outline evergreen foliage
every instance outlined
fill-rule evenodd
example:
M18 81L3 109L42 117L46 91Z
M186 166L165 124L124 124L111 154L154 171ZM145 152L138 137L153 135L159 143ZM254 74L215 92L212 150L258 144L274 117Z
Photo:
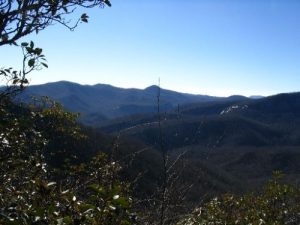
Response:
M249 193L242 196L238 196L231 194L227 194L219 198L216 197L196 210L193 215L190 216L179 224L183 225L213 225L222 224L235 225L233 224L246 225L250 224L257 225L276 225L293 224L295 225L300 223L300 207L299 203L300 199L300 191L299 187L287 184L284 184L281 180L283 175L279 172L274 172L273 178L267 183L260 194Z
M19 106L6 99L6 101L1 101L0 148L1 159L0 164L0 224L118 224L131 224L131 219L129 211L131 204L127 184L120 181L118 175L121 168L119 164L108 159L105 154L99 153L89 163L66 167L62 171L47 165L46 154L57 154L57 151L70 149L74 143L78 143L85 138L76 122L76 115L64 111L60 105L47 100L29 107ZM55 149L48 147L54 143L62 143ZM51 148L54 152L48 152Z

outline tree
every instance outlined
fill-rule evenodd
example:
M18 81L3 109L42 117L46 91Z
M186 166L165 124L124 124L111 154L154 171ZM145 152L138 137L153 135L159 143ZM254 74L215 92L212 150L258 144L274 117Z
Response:
M295 224L300 224L300 207L299 203L300 197L300 187L290 184L285 184L282 180L282 173L275 171L271 180L264 187L260 194L249 193L241 196L237 196L232 194L227 194L219 198L215 198L210 201L199 208L191 216L177 225L209 225L225 224L232 225L236 224L272 225Z
M17 45L17 41L21 38L33 32L37 32L37 33L51 25L58 23L63 25L72 30L77 26L80 21L84 22L88 22L88 15L84 13L73 25L70 25L70 21L67 20L67 16L74 13L77 7L90 8L99 6L103 8L104 4L111 6L110 0L39 0L2 0L0 3L0 46L11 44Z
M42 53L42 49L35 47L34 42L26 43L19 45L18 41L22 38L34 32L38 33L51 25L60 24L71 30L74 30L80 22L88 22L88 15L84 12L73 24L68 17L72 14L79 8L85 8L104 7L104 5L112 6L109 0L0 0L0 46L9 45L21 46L23 54L22 70L18 71L11 68L0 67L0 75L3 79L7 87L4 91L0 92L0 99L5 96L10 95L23 89L24 85L28 84L26 77L31 71L40 69L43 67L48 67L45 61L45 57Z
M0 46L9 45L21 46L23 54L23 68L19 71L9 68L0 68L0 76L6 81L7 87L4 91L0 92L0 224L37 224L81 224L128 225L132 221L129 212L131 201L128 195L127 184L119 180L117 175L121 167L116 162L112 162L101 152L88 163L72 167L64 167L63 171L49 165L46 160L50 156L56 159L72 153L73 147L83 141L84 135L76 121L77 115L63 111L62 106L45 98L36 101L30 106L19 105L10 100L13 94L21 90L28 82L26 75L32 71L47 66L42 50L32 42L16 43L19 39L33 32L38 32L55 23L61 24L72 30L81 22L88 22L88 16L84 13L72 26L66 19L68 15L74 13L77 7L90 8L98 6L111 5L108 0L23 0L10 0L6 1L0 0Z
M0 100L1 100L6 97L12 97L14 93L15 94L22 90L27 83L28 85L28 81L26 77L27 75L28 74L34 70L38 70L42 68L43 67L49 67L47 66L45 57L42 53L42 49L34 46L34 43L31 41L30 43L24 42L21 45L23 55L22 68L20 71L15 70L12 68L0 68L0 74L4 79L6 83L7 88L1 91L0 92Z
M31 106L20 106L8 101L4 105L4 101L0 102L1 106L0 115L0 224L15 225L44 224L81 224L90 225L94 224L113 225L131 225L131 217L130 210L131 200L128 193L128 185L118 178L118 174L121 168L117 162L112 162L101 152L86 164L68 167L58 171L56 167L51 167L47 162L46 154L51 149L54 154L61 150L65 150L72 154L72 143L78 144L84 141L84 135L76 122L76 115L64 111L60 105L46 99ZM49 146L60 141L63 136L65 145Z
M157 140L157 148L160 154L159 161L159 167L160 176L157 181L157 186L155 191L151 195L140 201L138 201L137 208L143 211L142 215L139 219L142 224L165 225L169 225L174 224L182 218L182 216L186 211L187 205L184 204L187 192L190 190L193 185L184 181L183 176L185 169L185 161L184 157L187 151L184 151L179 154L171 154L166 146L166 142L163 131L163 120L160 106L161 96L160 81L157 90L157 131L158 135Z

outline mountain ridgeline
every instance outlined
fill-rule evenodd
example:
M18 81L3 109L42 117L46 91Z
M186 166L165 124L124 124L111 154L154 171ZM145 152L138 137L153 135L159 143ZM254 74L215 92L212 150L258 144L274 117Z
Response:
M159 92L162 123L164 127L164 134L166 138L166 145L171 149L190 145L215 146L269 146L300 145L300 93L280 94L263 98L249 98L237 95L225 98L203 95L194 95L162 89L155 85L144 89L125 89L102 84L92 85L82 85L64 81L41 85L29 86L20 98L26 101L30 101L30 96L48 96L61 103L67 110L81 113L81 122L87 125L91 125L104 132L109 133L121 132L126 136L131 136L153 146L157 141L157 97Z
M82 115L83 121L87 123L95 120L100 121L136 114L153 113L157 112L157 98L159 87L157 86L151 86L142 90L133 88L127 89L123 88L119 88L104 84L88 85L82 85L65 81L61 81L59 82L49 83L41 85L35 85L29 86L19 98L26 101L30 101L31 96L47 96L63 104L66 109L73 112L80 112ZM167 111L172 109L179 104L185 104L195 102L203 102L216 100L221 98L204 95L195 95L176 92L168 90L160 89L160 103L162 111Z
M209 189L214 193L230 191L237 192L256 188L271 176L273 170L280 170L287 174L287 178L296 182L300 179L299 149L300 143L300 93L294 93L280 94L267 97L255 96L249 98L237 95L225 98L202 95L193 95L160 89L160 113L164 148L174 155L186 152L185 157L188 163L187 178L194 182L194 188L189 196L191 201ZM137 143L136 150L140 147L152 149L138 156L139 160L134 163L133 169L129 171L129 176L136 176L141 169L148 171L142 180L140 190L148 190L158 173L159 151L159 136L157 106L158 86L151 86L145 89L124 89L102 84L92 85L81 85L64 81L28 87L20 98L29 102L31 96L48 96L61 103L67 110L81 113L80 121L84 124L90 126L97 132L112 135L116 134L127 140L122 147L127 154L132 142Z
M164 134L166 138L166 145L171 149L192 145L200 145L206 147L250 146L258 147L269 146L296 146L300 144L300 93L293 93L289 94L281 94L259 99L245 99L247 98L233 99L229 98L207 102L195 103L184 105L178 109L171 111L163 115ZM100 128L102 130L106 132L122 132L127 135L142 139L149 144L153 144L157 143L157 117L153 115L146 115L138 117L126 118L113 120Z

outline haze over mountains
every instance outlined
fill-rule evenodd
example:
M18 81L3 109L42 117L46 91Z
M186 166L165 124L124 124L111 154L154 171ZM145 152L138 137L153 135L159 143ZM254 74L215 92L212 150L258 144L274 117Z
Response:
M48 96L63 104L66 109L75 112L80 112L85 118L90 117L94 117L100 120L115 118L134 114L147 113L153 113L157 111L157 98L159 87L154 85L143 89L128 89L115 87L106 84L86 85L82 85L75 83L64 81L50 83L39 85L33 85L28 87L22 95L21 99L29 100L31 96ZM214 101L224 99L223 98L205 95L196 95L176 92L170 90L160 89L160 102L161 110L164 111L170 110L178 105L189 104L187 103ZM232 96L232 98L244 98L241 96Z
M186 159L194 172L193 180L201 173L205 173L204 178L194 187L201 188L204 181L217 190L223 190L227 191L234 187L240 190L250 188L255 188L259 184L270 177L273 170L282 170L292 180L300 180L299 148L300 144L300 93L280 94L268 97L254 96L250 98L238 95L227 97L218 97L203 95L195 95L160 89L160 100L164 147L174 154L184 151L188 152ZM82 113L81 122L107 134L120 134L125 138L136 140L154 149L151 154L157 154L159 136L157 110L157 98L159 89L156 85L143 89L124 89L102 84L92 85L82 85L64 81L41 85L29 86L20 98L29 101L31 95L36 96L48 96L63 104L66 109L75 112ZM150 171L156 168L153 155L142 159L143 165L148 165ZM128 148L129 144L123 147Z
M167 145L171 149L191 145L200 145L206 147L252 146L256 147L263 146L271 146L300 145L300 93L294 93L292 94L281 94L256 100L250 99L231 100L231 99L189 104L181 107L179 113L175 110L170 112L164 116L164 131L168 141ZM126 134L137 137L150 144L154 144L157 140L157 124L155 124L157 117L150 115L144 115L144 116L112 120L106 125L101 128L104 132L118 132L126 131Z
M105 132L112 133L126 130L126 134L142 140L149 144L154 144L157 140L157 97L160 92L159 102L166 130L165 134L172 141L168 141L169 148L176 148L190 145L215 146L259 146L296 145L300 144L300 93L281 94L263 98L258 97L250 98L238 95L227 97L219 97L181 93L169 90L161 89L157 86L151 86L144 89L125 89L102 84L90 85L82 85L65 81L27 87L21 97L29 102L30 96L48 96L61 103L68 110L81 113L81 122L100 129Z

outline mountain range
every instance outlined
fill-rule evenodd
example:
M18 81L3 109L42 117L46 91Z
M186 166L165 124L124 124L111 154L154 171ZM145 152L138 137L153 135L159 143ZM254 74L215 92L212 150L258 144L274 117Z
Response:
M103 132L110 133L121 132L128 136L139 139L148 144L153 145L157 142L157 111L159 102L161 118L168 141L166 145L171 149L192 145L213 146L261 146L296 145L300 144L300 93L288 93L265 97L248 98L244 96L236 95L228 97L221 97L187 94L163 89L156 86L151 86L144 89L124 88L119 88L104 84L88 85L82 85L64 81L39 85L29 86L18 98L30 102L30 96L47 96L61 103L67 110L81 113L80 121L84 124L95 127Z
M157 112L157 97L159 92L160 108L162 112L170 110L179 105L183 105L196 102L206 102L220 100L225 98L203 95L198 95L182 93L177 92L160 88L154 85L143 89L128 88L128 89L115 87L107 84L83 85L66 81L59 81L61 82L48 83L40 85L31 85L25 90L19 98L24 101L30 101L31 96L47 96L61 103L69 111L81 113L83 121L87 124L93 125L93 121L102 121L114 118L132 115L136 114L153 113ZM242 96L233 96L229 98L245 98Z
M30 96L48 96L61 103L67 110L81 113L81 122L94 128L98 132L120 136L128 140L133 140L153 150L144 153L136 163L137 167L132 171L139 171L140 166L150 173L145 177L145 189L151 184L154 174L158 174L156 170L159 157L159 135L158 122L160 117L164 148L175 155L186 151L185 159L189 165L186 178L197 181L195 185L195 193L204 193L207 188L212 188L219 192L229 191L234 187L234 192L256 188L270 177L273 170L280 170L287 174L287 178L296 182L300 181L300 150L300 93L288 93L265 97L259 96L248 97L238 95L227 97L219 97L203 95L195 95L166 90L154 85L144 89L125 89L102 84L92 85L82 85L64 81L40 85L30 86L20 95L19 99L30 101ZM122 146L127 152L133 142L129 141ZM160 114L157 113L158 95L159 95ZM203 187L203 192L199 191Z

